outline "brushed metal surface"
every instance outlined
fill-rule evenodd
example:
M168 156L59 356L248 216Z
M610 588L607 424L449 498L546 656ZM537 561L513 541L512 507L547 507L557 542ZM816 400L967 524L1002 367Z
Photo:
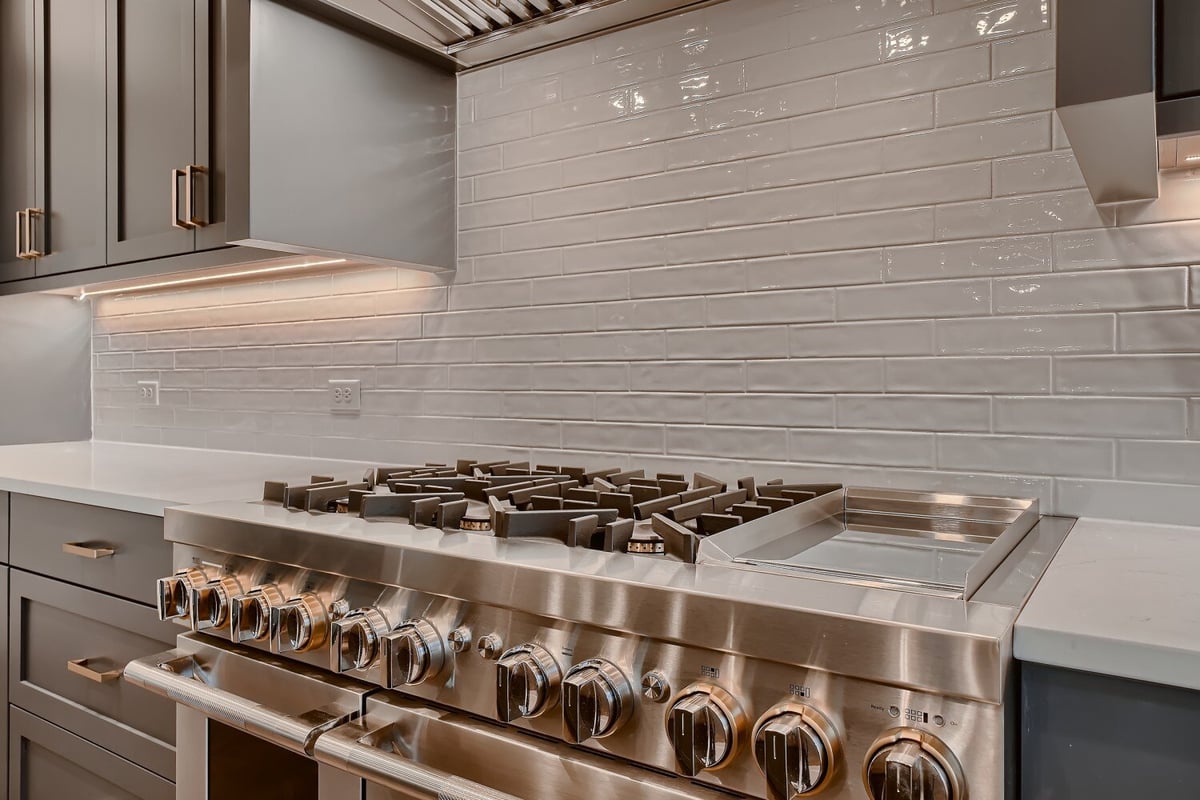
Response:
M776 659L751 658L732 652L651 640L623 631L587 626L561 619L468 602L438 594L417 592L307 571L277 570L282 585L305 585L319 590L325 580L354 606L372 602L393 620L421 616L443 632L465 627L480 635L493 634L506 643L532 642L553 654L562 670L593 658L604 658L629 676L655 671L679 689L701 680L717 684L740 700L751 720L797 694L832 719L838 730L846 730L845 761L837 774L855 773L870 739L896 722L889 709L918 709L929 717L923 727L941 734L973 771L969 778L978 798L1000 797L998 754L1004 755L1002 705L942 696L932 691L913 691L885 683L869 682ZM948 675L986 668L986 664L949 656L961 650L921 649L916 635L905 637L903 628L895 628L897 639L886 652L848 649L838 641L848 633L835 628L815 639L787 613L777 613L763 634L776 641L803 639L815 655L837 649L846 668L864 671L863 664L886 657L900 660L890 666L897 674L927 670L932 663L945 663ZM407 697L456 708L486 719L496 719L496 664L471 648L460 653L446 652L447 663L437 677L403 690ZM630 760L668 772L675 770L675 758L665 734L666 706L638 695L628 722L611 736L587 742L582 748ZM701 782L762 797L763 780L749 747L742 747L723 770L702 775ZM180 546L179 559L226 568L235 573L262 571L262 563ZM512 728L561 741L563 734L560 714L514 721ZM981 639L977 657L1007 665L1010 646L1007 636L998 640ZM327 669L329 654L325 650L289 656L289 663ZM700 618L683 631L706 630L732 639L733 627L715 631ZM971 611L986 617L993 606L972 602ZM687 606L658 610L687 616ZM614 601L630 611L621 594L614 594ZM847 793L859 785L858 780L843 785ZM829 787L837 786L843 778L835 777ZM949 604L963 611L961 600ZM265 654L266 643L253 648ZM943 727L932 721L940 715Z
M515 797L524 800L584 800L588 798L619 798L623 800L716 800L727 796L682 780L632 767L568 747L512 733L504 729L448 711L426 707L391 692L369 697L363 722L345 726L318 740L317 759L355 769L349 762L366 747L376 750L375 760L387 762L406 772L430 771L434 780L424 787L397 792L398 787L368 780L366 796L372 800L459 798L470 800L481 798ZM435 778L437 773L453 773L459 781L442 783ZM465 782L487 789L482 794L474 787L458 788Z
M963 766L963 780L974 800L1005 800L1012 741L1005 703L1011 694L1011 636L1016 614L1074 521L1047 517L1020 536L1035 507L976 498L967 503L991 538L1006 554L972 598L923 594L887 586L850 584L820 577L747 571L718 560L694 565L675 560L570 548L549 539L500 539L486 534L447 533L390 519L365 520L346 515L316 514L259 503L225 503L167 510L166 538L175 543L174 564L237 576L244 587L274 582L290 595L305 592L320 598L324 610L373 608L393 624L421 618L436 632L469 631L458 639L495 639L495 650L526 643L549 655L562 672L601 658L625 676L651 675L678 691L703 682L733 699L751 722L791 701L801 701L843 735L821 792L834 800L862 800L862 772L877 738L899 725L941 740ZM419 684L398 688L408 700L497 721L498 665L484 653L445 641L443 668ZM681 768L666 733L670 707L642 694L632 699L627 721L609 736L590 739L575 749L674 774ZM419 798L439 779L425 767L531 800L559 795L528 795L425 760L399 769L387 753L365 752L377 778L396 767L402 776L368 789L368 796ZM768 789L746 734L719 769L700 772L693 784L765 798ZM513 720L499 731L520 741L564 743L562 714L556 712ZM378 657L345 673L366 690L390 683ZM822 512L821 497L770 516L807 515L819 522L845 505L840 495ZM324 645L278 662L328 670L332 653ZM904 504L905 497L859 497L854 504ZM955 504L931 494L921 501L927 512ZM562 704L560 688L549 685L548 707ZM269 642L251 642L245 653L264 654ZM359 739L386 726L368 723ZM904 516L899 505L879 517Z
M310 755L317 737L326 730L358 716L362 697L370 687L342 680L324 672L304 668L262 655L248 656L237 651L238 645L216 645L194 635L182 634L174 650L134 660L125 667L125 681L164 696L213 719L294 752Z

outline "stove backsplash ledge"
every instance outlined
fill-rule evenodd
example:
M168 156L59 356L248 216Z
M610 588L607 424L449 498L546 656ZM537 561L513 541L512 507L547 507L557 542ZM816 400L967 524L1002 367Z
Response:
M1040 498L1044 512L1175 522L1200 519L1200 221L1200 181L1194 171L1164 174L1161 201L1116 209L1094 206L1054 113L1054 11L1046 0L935 4L930 0L730 0L692 12L460 76L459 267L451 278L381 269L94 301L94 435L99 439L387 461L458 456L641 466L735 477L750 468L790 479ZM329 379L361 380L361 413L330 414ZM138 380L160 381L160 405L139 405Z

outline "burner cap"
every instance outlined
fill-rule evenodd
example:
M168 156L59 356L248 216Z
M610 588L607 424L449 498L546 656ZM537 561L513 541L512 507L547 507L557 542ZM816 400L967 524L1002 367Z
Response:
M626 546L626 552L632 554L665 554L665 540L657 534L648 531L644 533L640 532L631 537Z
M488 532L492 531L492 523L490 515L486 513L482 514L474 514L468 513L463 516L458 526L460 530L478 532Z

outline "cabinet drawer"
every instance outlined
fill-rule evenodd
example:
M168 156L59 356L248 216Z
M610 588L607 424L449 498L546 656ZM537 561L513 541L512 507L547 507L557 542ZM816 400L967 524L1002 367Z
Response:
M12 565L148 604L155 604L155 579L171 573L171 547L163 538L163 518L18 494L11 497L10 530L10 555Z
M159 621L151 608L13 569L10 576L10 604L9 701L169 779L174 777L175 703L125 683L120 674L126 662L174 647L178 627Z
M63 800L69 798L92 800L175 800L174 784L64 730L16 707L9 707L10 734L8 792L9 800Z

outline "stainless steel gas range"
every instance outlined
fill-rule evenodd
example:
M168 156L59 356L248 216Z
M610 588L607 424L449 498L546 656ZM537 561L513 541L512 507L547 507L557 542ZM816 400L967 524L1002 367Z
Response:
M721 478L465 460L455 464L378 468L351 482L318 476L300 486L268 482L262 503L224 503L167 510L166 535L174 544L176 573L159 581L159 614L190 626L175 650L129 664L125 679L177 700L179 798L380 798L570 800L599 797L658 800L739 796L776 800L815 796L838 800L1001 800L1015 796L1016 727L1011 643L1014 620L1074 520L1040 516L1037 501Z

